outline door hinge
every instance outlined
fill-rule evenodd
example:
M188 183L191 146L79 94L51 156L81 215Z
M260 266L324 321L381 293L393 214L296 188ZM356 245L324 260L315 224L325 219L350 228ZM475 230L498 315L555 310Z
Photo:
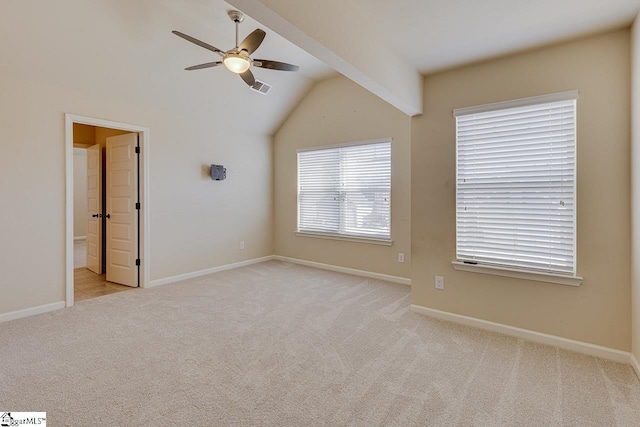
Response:
M136 202L135 206L136 210L140 210L141 209L141 205L140 202Z
M140 147L138 146L135 147L135 152L136 154L140 154Z
M141 265L141 261L140 259L136 259L135 264L137 265L135 266L139 266Z

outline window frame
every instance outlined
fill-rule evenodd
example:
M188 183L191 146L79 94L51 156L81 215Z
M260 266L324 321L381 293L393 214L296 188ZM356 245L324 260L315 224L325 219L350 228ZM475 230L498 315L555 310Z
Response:
M315 146L300 148L296 149L296 205L297 211L295 235L302 237L320 238L327 239L389 246L393 244L392 235L392 185L393 173L392 169L393 161L393 138L388 137L375 139L334 144L329 145ZM300 166L299 153L308 152L377 144L388 143L390 152L389 168L391 169L389 180L389 234L388 238L372 236L370 237L357 234L323 232L319 231L304 230L300 230ZM343 209L341 205L340 210L340 222L343 222Z
M532 280L574 286L579 286L583 279L577 275L577 152L577 108L578 90L570 91L518 99L462 108L454 109L453 114L456 119L455 129L456 159L456 191L455 195L456 201L456 260L451 263L456 270ZM575 162L573 174L573 199L574 203L573 216L573 265L572 272L566 273L535 268L528 268L514 265L485 262L476 262L460 259L458 255L458 209L459 187L459 164L458 117L487 112L511 109L570 100L574 100L574 138L573 145Z

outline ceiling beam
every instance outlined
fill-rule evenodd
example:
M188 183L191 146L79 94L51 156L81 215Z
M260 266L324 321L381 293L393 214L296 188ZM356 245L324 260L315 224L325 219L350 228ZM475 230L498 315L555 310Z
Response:
M362 20L362 14L357 10L349 10L350 3L343 0L325 0L317 2L302 2L298 0L226 0L232 5L333 68L350 79L410 116L422 114L423 102L423 77L407 60L386 44L373 24Z

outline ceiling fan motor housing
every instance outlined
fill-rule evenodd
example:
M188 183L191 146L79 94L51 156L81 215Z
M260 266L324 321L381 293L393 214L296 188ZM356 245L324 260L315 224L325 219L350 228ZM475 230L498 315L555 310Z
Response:
M235 10L229 10L228 12L228 16L230 17L233 22L239 23L243 22L244 18L244 14L242 12Z

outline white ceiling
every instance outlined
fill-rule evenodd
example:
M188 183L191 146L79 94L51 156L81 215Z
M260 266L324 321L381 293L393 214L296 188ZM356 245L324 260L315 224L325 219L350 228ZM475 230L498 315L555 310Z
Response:
M454 67L630 25L640 10L640 0L372 0L324 0L320 2L304 2L296 0L228 0L298 45L315 55L363 87L410 115L421 114L423 101L414 94L422 94L422 79L415 77Z
M300 65L300 72L285 72L254 68L255 77L274 86L267 96L254 92L236 75L221 67L195 71L184 71L184 67L220 59L217 55L171 34L171 30L182 31L224 50L235 45L234 24L227 15L230 5L221 0L58 0L54 2L38 0L1 0L0 8L0 76L7 75L37 84L64 89L68 93L82 93L84 97L105 100L130 100L170 114L178 114L200 120L204 119L223 124L239 124L244 132L262 135L273 134L316 81L336 73L332 69L290 42L269 30L263 43L256 53L260 58L277 60ZM239 29L241 39L260 25L248 17ZM92 115L97 113L75 109L76 114ZM102 117L113 120L127 121L116 117ZM219 126L224 131L229 126Z
M351 28L337 28L337 19L322 23L327 33L338 32L345 38L355 37L355 33L370 33L376 42L383 40L387 48L393 49L419 72L426 74L453 67L611 29L630 25L640 11L640 0L420 0L348 0L326 0L322 3L327 9L332 2L338 5L350 16ZM219 0L156 0L153 4L160 4L190 18L194 29L208 28L207 32L196 34L215 46L225 50L233 45L233 25L225 13L234 6ZM241 27L241 38L257 27L265 28L269 34L259 52L260 57L271 58L301 65L301 74L316 81L335 75L335 71L289 41L247 16ZM260 0L265 6L281 5L302 10L313 16L318 16L313 4L296 0ZM268 81L272 72L257 69L256 78ZM195 65L200 58L209 59L206 51L194 54Z
M259 26L267 31L265 41L254 56L297 64L302 68L298 73L254 69L255 77L274 86L267 97L251 91L240 79L222 67L189 72L182 70L188 66L220 59L216 55L171 34L174 29L191 35L224 50L234 46L234 25L226 14L233 6L221 0L57 0L53 2L38 0L2 0L0 8L0 73L108 99L136 95L140 101L171 112L198 117L206 117L220 123L240 123L246 132L268 135L274 132L316 81L335 75L337 70L409 115L420 114L422 106L422 79L419 73L426 73L630 24L640 9L640 0L324 0L320 3L295 0L227 0L251 15L240 27L241 39Z
M153 4L160 4L175 13L189 18L190 22L185 23L186 28L173 28L198 38L224 51L235 46L235 25L228 16L227 12L236 8L221 0L155 0ZM252 56L264 59L271 59L295 64L300 66L299 74L316 80L320 80L336 74L331 68L307 53L298 47L254 20L246 14L245 18L239 27L239 37L240 41L258 27L266 30L267 34L263 43L260 47ZM191 45L201 55L195 55L194 59L204 58L204 62L210 61L209 55L216 60L220 59L218 55L209 53L206 49ZM274 71L251 68L258 80L268 80L268 76L274 73ZM189 32L190 28L199 33L197 35ZM183 41L186 46L190 42Z
M640 0L462 0L350 0L356 3L374 28L423 74L472 62L606 30L630 25L640 10ZM356 27L362 25L355 20Z

